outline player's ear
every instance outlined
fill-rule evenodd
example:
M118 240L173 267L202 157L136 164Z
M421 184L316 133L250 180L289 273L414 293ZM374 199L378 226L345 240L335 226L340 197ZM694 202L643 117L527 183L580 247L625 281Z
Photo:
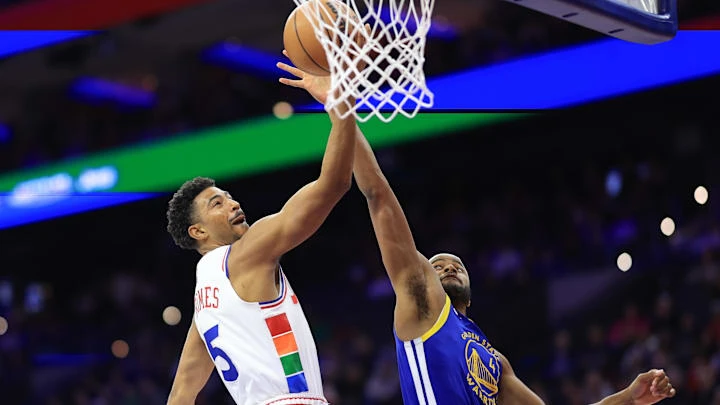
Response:
M471 306L471 302L473 301L469 300L468 299L467 306L465 307L469 308Z
M201 225L197 224L194 224L189 226L188 230L188 234L194 239L199 241L203 241L208 238L208 234L207 232Z

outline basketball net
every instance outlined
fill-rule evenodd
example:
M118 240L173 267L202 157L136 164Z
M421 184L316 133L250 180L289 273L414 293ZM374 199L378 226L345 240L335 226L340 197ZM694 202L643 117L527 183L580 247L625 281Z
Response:
M375 116L387 123L394 119L399 113L409 118L414 117L420 109L433 107L433 94L427 87L423 69L425 46L435 0L293 0L299 6L311 1L302 9L313 26L317 38L324 48L331 74L331 83L325 110L333 110L343 118L354 115L358 121L364 122ZM350 104L349 99L355 99L355 105ZM346 108L338 109L344 103Z

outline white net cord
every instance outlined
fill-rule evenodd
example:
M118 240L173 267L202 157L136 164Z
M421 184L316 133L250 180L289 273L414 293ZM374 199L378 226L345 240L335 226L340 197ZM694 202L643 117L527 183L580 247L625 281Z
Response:
M384 122L391 122L399 113L411 119L423 108L430 108L433 104L433 94L427 87L423 69L426 40L431 23L434 0L366 0L356 4L356 0L293 0L299 6L309 2L303 10L313 26L317 38L323 46L331 73L331 86L325 106L326 112L335 109L344 119L352 113L359 122L364 122L375 116ZM348 99L355 99L355 105L350 105ZM348 108L337 109L344 102Z

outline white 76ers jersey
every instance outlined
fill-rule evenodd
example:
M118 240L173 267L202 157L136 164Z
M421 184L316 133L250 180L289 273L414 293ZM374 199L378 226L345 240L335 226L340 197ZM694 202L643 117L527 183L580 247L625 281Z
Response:
M274 300L267 302L246 302L238 297L228 278L227 261L231 246L223 246L208 253L197 263L197 281L195 295L195 312L194 321L221 378L235 402L240 405L311 405L328 404L324 397L316 349L310 328L300 305L284 274L280 271L281 294Z

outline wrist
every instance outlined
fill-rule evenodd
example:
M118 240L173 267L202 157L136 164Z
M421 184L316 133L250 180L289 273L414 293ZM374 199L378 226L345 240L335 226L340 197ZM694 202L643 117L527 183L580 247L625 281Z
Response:
M626 388L618 392L617 404L620 405L634 405L634 401L632 398L631 392L629 388L629 387Z
M347 126L356 124L355 116L351 114L346 115L344 118L340 118L350 110L344 106L338 106L338 107L331 109L328 113L331 123L335 126L347 125Z
M635 405L629 388L626 388L605 398L599 402L593 405Z
M349 96L344 99L337 99L333 108L329 110L330 115L332 120L341 120L339 115L345 115L349 111L353 109L356 103L355 98Z

